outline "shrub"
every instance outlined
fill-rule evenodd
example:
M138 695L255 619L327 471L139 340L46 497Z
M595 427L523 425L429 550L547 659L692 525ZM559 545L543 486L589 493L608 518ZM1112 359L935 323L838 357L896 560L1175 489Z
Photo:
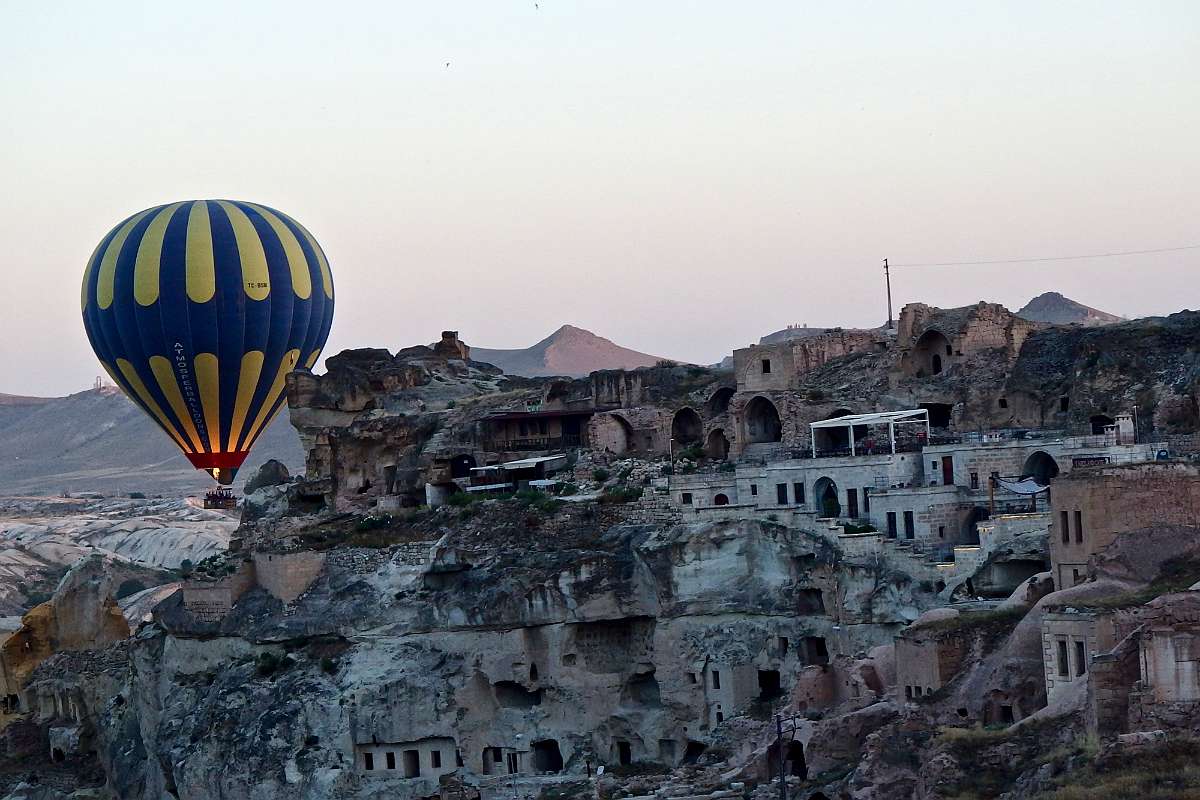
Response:
M607 481L610 477L610 472L606 469L602 468L598 468L593 471L592 476L595 481L602 483Z
M678 453L678 458L687 460L698 461L702 460L706 457L706 453L701 445L697 443L693 443Z
M560 485L555 489L560 496L570 496L578 493L578 487L573 483L565 483Z
M281 661L274 653L268 652L264 652L259 655L256 664L256 671L259 676L266 677L275 673L281 667Z
M143 492L135 491L128 494L129 499L146 499L146 494Z
M632 502L642 497L643 491L642 487L629 486L627 487L611 487L605 490L601 498L601 502L611 504Z
M338 668L336 661L329 657L325 657L321 659L320 666L321 669L325 674L332 675L336 673Z
M445 503L452 507L464 507L469 506L479 500L478 496L467 492L461 491L450 494Z
M189 559L184 559L180 562L179 573L184 577L189 576L193 570L194 566L192 561Z
M726 461L720 464L717 471L724 473L733 473L736 469L735 465L732 462Z
M674 474L674 467L670 464L666 464L660 468L660 476L670 476Z
M387 514L373 514L362 517L356 524L355 529L360 532L365 531L375 530L388 527L393 523L393 518Z
M860 524L852 523L847 523L844 527L845 534L859 534L864 533L877 532L876 527L869 523Z

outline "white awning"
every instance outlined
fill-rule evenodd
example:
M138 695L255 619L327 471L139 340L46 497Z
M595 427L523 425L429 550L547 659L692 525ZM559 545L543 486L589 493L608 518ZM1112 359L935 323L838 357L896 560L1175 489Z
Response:
M928 413L926 409L912 409L903 411L880 412L842 416L810 423L810 428L828 428L876 424L897 423L908 421L923 421Z
M554 455L538 457L532 457L499 464L471 468L472 471L477 472L491 471L500 469L509 470L514 470L530 468L549 462L560 460L565 460L567 456L563 453Z
M1000 487L1021 495L1031 495L1040 493L1048 490L1050 486L1041 484L1032 478L1025 478L1017 480L995 477L996 482Z

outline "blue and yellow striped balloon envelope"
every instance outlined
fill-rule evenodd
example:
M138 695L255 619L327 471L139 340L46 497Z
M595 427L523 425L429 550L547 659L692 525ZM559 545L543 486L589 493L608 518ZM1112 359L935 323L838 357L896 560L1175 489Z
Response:
M314 366L331 329L335 292L327 259L313 236L295 220L266 206L241 201L203 200L157 206L133 215L115 227L101 241L85 267L82 292L83 320L91 345L111 378L164 429L197 468L206 470L221 483L230 483L255 441L284 402L285 377L293 368Z

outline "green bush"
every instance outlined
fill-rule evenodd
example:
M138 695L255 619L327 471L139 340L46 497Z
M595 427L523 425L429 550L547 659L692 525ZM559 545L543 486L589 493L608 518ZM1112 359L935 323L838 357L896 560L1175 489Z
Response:
M561 496L571 496L578 493L578 486L573 483L565 483L559 485L556 489L557 494Z
M453 507L466 507L480 500L477 495L463 491L452 493L446 500L446 504Z
M128 496L131 499L146 499L146 496L144 492L134 491L136 492L130 492Z
M601 497L601 503L614 504L633 502L642 497L643 492L643 488L634 486L624 486L620 487L611 487L606 490Z
M844 532L847 534L860 534L864 533L877 532L876 527L869 523L860 524L852 523L847 523L844 527Z
M724 473L730 473L735 472L736 468L732 462L726 461L720 464L717 471Z
M693 443L684 449L678 454L677 458L695 461L703 460L706 456L704 449L699 443Z
M610 477L610 472L606 469L602 468L598 468L593 471L592 476L595 481L603 483L607 481Z
M357 531L369 531L389 527L394 521L390 514L372 514L363 517L357 522L355 527Z

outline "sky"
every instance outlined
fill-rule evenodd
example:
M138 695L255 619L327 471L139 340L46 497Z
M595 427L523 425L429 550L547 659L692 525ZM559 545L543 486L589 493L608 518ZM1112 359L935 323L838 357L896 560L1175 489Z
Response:
M881 259L896 264L1070 255L1200 245L1200 4L1193 2L734 2L509 0L394 2L29 3L0 0L0 276L0 392L53 396L87 388L100 370L85 337L77 303L83 266L100 238L118 221L145 207L182 199L229 198L265 203L301 221L323 245L335 276L338 306L326 355L353 347L400 347L435 341L444 328L481 347L524 347L568 322L651 354L707 364L788 324L874 326L887 318ZM990 300L1015 308L1050 289L1113 313L1139 316L1200 307L1200 249L1137 256L1047 263L893 269L895 308L915 300L945 307Z

